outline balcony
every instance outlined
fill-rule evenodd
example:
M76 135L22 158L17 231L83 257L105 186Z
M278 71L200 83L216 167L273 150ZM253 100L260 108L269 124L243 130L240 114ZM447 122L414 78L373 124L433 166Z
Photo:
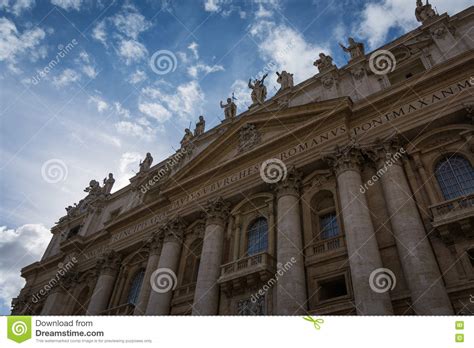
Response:
M322 254L328 252L337 250L345 247L345 241L343 236L338 236L328 239L320 240L313 244L313 251L315 255Z
M196 282L192 282L194 283L187 284L183 286L181 286L175 289L173 293L172 305L174 306L182 303L191 301L191 303L192 303L196 286Z
M100 313L102 315L133 315L135 305L134 305L130 303L126 303L128 304L123 304L106 310Z
M434 205L430 206L430 208L433 218L432 223L433 227L437 229L442 239L448 243L452 242L453 233L464 233L468 237L474 237L474 194L460 197Z
M269 254L265 252L246 257L230 263L225 264L221 266L221 276L218 281L224 291L230 292L245 289L261 282L264 282L274 275L276 270L275 265L275 259Z

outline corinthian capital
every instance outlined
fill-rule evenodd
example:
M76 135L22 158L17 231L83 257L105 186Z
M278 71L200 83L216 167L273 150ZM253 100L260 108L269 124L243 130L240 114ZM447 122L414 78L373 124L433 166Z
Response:
M149 253L150 254L159 254L161 250L163 242L163 238L164 238L163 234L158 231L157 231L152 234L152 235L145 243L145 247Z
M204 208L205 212L206 224L215 224L224 225L226 221L230 211L230 203L226 201L221 197L217 197L217 198L209 200Z
M298 170L297 170L295 166L292 166L288 169L286 177L281 180L281 181L274 185L274 188L276 192L278 197L286 195L292 195L299 196L299 192L302 179L302 173Z
M344 148L336 147L335 152L329 155L324 158L328 163L334 170L337 176L342 173L349 170L358 171L360 170L360 165L362 161L363 157L360 149L356 146L349 146Z
M369 158L373 160L377 167L377 169L381 168L385 166L398 165L403 165L401 159L405 156L406 152L404 148L400 144L400 139L396 136L384 141L379 140L381 139L376 139L375 144L370 148L364 150L364 152Z
M107 274L112 275L119 269L121 261L121 257L118 253L113 250L112 250L105 253L101 256L97 262L97 269L100 274Z
M167 223L160 228L160 233L162 233L165 242L175 242L181 244L183 240L184 232L186 226L184 221L181 217L176 217L167 221Z

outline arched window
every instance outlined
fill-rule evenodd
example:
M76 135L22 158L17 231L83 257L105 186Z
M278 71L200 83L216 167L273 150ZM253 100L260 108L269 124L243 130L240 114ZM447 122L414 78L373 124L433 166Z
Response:
M335 212L330 212L332 213L325 214L321 216L320 216L319 220L320 230L320 239L329 239L335 237L339 235L339 228L337 220L337 217Z
M145 273L145 269L142 269L137 272L132 281L127 300L127 303L135 305L137 302L143 281Z
M268 244L268 226L267 221L264 217L260 217L250 224L248 231L248 241L247 254L250 256L267 250Z
M335 201L332 192L328 190L323 190L316 193L312 198L311 202L313 221L313 235L319 240L331 239L340 235L340 228L339 228Z
M203 241L202 239L196 239L190 246L187 257L186 257L184 273L182 283L182 285L185 285L193 283L197 281L197 278L199 269L200 259L202 251Z
M435 170L435 174L445 200L448 200L462 196L468 195L474 192L474 170L468 160L463 157L458 155L448 157L444 158L437 163Z

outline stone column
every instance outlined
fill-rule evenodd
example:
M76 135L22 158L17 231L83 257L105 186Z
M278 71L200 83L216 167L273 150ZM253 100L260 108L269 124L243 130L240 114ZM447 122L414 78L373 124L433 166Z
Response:
M289 169L286 177L275 186L277 197L277 250L276 252L278 264L284 265L289 262L293 265L279 277L277 283L277 307L275 315L301 315L306 312L306 306L307 300L303 248L301 221L299 188L301 183L301 174L294 167Z
M87 314L92 315L97 315L106 310L113 290L116 279L116 276L120 266L121 256L114 251L110 251L102 256L97 263L97 270L99 274L87 311Z
M146 311L148 300L150 296L151 289L151 285L150 281L153 273L157 268L160 256L162 245L163 243L162 236L157 232L153 234L153 235L150 241L148 242L146 247L148 251L149 255L146 268L145 273L141 287L140 293L134 311L134 315L144 315Z
M164 240L157 268L151 275L150 282L152 288L146 309L146 315L169 315L170 313L172 296L177 284L177 275L183 241L184 231L185 226L183 221L179 218L174 218L161 228L159 233L163 236Z
M79 277L78 272L73 269L64 268L64 263L60 263L57 271L55 277L59 277L57 282L53 288L51 289L49 294L45 301L45 302L41 311L41 315L57 315L68 314L66 307L69 291L77 284Z
M376 275L383 266L368 206L364 192L359 165L362 159L361 151L353 147L346 147L337 151L327 159L334 169L336 175L340 202L350 266L352 283L357 313L364 315L380 315L393 313L391 302L388 290L383 292L374 286L374 279L370 279L372 274Z
M219 291L220 287L217 283L220 273L224 240L225 226L229 212L229 203L218 197L217 199L209 200L205 208L206 218L206 225L204 235L202 254L198 274L192 313L194 315L214 315L218 314L219 300Z
M410 290L412 301L412 307L418 315L449 315L454 313L432 249L416 204L413 198L403 167L402 159L405 151L399 144L398 139L393 139L384 143L380 143L367 152L376 163L381 180L390 217L392 228L401 260L402 267Z
M58 315L62 314L61 309L63 308L65 296L64 291L59 285L53 288L46 299L43 307L41 311L41 315Z

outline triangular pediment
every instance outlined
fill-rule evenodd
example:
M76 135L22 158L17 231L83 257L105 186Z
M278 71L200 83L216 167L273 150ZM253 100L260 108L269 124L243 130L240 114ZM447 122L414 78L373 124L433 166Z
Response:
M304 131L305 127L324 119L326 123L342 112L348 113L352 104L349 98L339 98L288 108L282 108L274 100L254 111L247 112L232 122L228 121L220 125L226 129L211 143L194 158L180 169L173 177L173 182L179 182L194 178L217 168L241 161L244 156L251 157L255 154L260 152L267 146L275 147L284 146L296 132Z

